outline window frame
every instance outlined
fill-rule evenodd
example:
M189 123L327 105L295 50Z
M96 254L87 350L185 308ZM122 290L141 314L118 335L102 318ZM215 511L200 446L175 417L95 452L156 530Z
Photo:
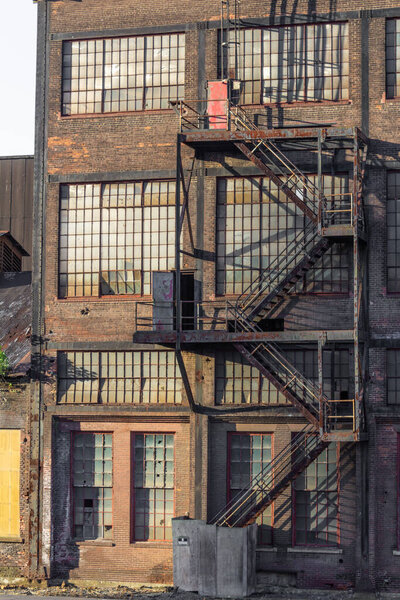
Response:
M389 352L395 352L399 357L399 371L400 369L400 347L387 347L385 350L385 360L386 378L385 376L386 383L385 387L386 399L385 405L392 408L399 406L400 408L400 386L399 389L399 402L389 402L389 378L389 371L388 367L389 361ZM394 378L400 380L400 375L399 378Z
M352 103L351 90L351 67L350 44L351 37L350 33L350 20L342 20L338 21L310 22L301 23L281 24L261 26L246 29L255 29L261 31L261 50L260 54L261 60L261 77L257 80L247 80L245 81L259 82L260 86L260 93L259 102L243 102L239 101L239 105L247 107L252 107L267 106L271 107L278 106L288 107L295 106L322 105L344 105ZM309 26L325 26L344 25L348 26L347 34L348 40L348 83L348 98L342 98L339 100L320 100L316 99L310 100L303 99L299 100L285 100L273 102L263 102L262 94L263 82L266 81L262 76L262 72L264 68L263 55L264 57L263 49L264 45L263 36L263 31L266 30L287 28L303 28L304 30ZM221 35L219 32L218 45L218 73L226 75L229 71L228 59L225 52L222 67L221 62ZM307 78L303 74L302 81L304 82ZM307 64L307 56L305 55L304 63ZM252 63L254 63L254 54L252 54ZM304 84L304 94L306 94L306 87ZM308 78L314 81L316 77ZM342 93L342 83L339 91ZM288 80L279 80L283 82ZM333 75L329 77L332 79Z
M136 539L135 534L135 508L136 504L135 481L135 438L140 435L144 436L149 435L161 435L165 436L169 435L173 436L173 490L173 518L176 516L176 497L177 487L176 483L177 479L176 458L176 431L160 431L139 430L131 432L130 449L130 474L131 478L130 485L130 525L129 529L130 535L130 544L146 544L144 545L161 544L172 545L172 532L171 535L171 539L148 539L146 540ZM170 488L163 488L159 488L165 490ZM171 524L171 531L172 529L172 522ZM143 489L147 488L139 488Z
M296 477L291 486L292 516L291 538L292 542L292 547L326 548L335 548L339 546L341 542L341 521L340 517L341 493L341 442L332 442L336 444L336 487L337 501L336 524L336 541L331 543L328 542L324 544L320 543L304 542L306 543L297 542L296 537L296 521L297 517L296 512ZM332 490L321 490L322 493L328 493ZM322 455L319 455L311 464L312 464ZM311 435L319 435L317 434L308 434ZM305 469L302 474L307 470ZM328 451L328 447L325 451Z
M155 272L170 272L172 269L160 269L147 271L143 270L144 250L147 244L144 244L144 222L151 222L151 219L144 219L144 209L155 206L168 208L173 207L175 212L176 198L176 183L175 179L169 178L163 179L149 179L129 180L107 181L94 181L67 183L62 183L59 185L58 216L58 239L57 270L57 299L62 302L87 301L105 301L136 300L151 299L153 292L153 282L151 274ZM140 224L141 228L140 247L142 267L140 271L141 292L129 294L128 293L102 294L101 289L101 251L104 246L102 240L102 230L101 226L103 222L101 218L102 209L111 207L103 206L105 186L118 185L134 185L141 184L141 204L132 208L139 208L141 212ZM99 186L99 203L100 219L99 224L100 228L99 237L99 270L90 272L91 276L98 273L97 295L84 296L72 295L67 295L63 296L61 293L61 275L68 277L69 273L65 272L61 273L60 265L61 261L61 238L65 237L69 240L69 233L65 235L61 233L61 215L63 210L68 213L71 210L79 210L77 209L62 209L62 187L69 188L73 187L77 188L80 186ZM161 183L175 184L175 190L171 190L171 197L173 196L175 202L168 204L144 205L144 199L146 186L153 184L163 184ZM148 293L143 292L145 284L144 277L149 272L150 284L150 288ZM166 245L167 252L166 261L168 261L168 246L173 246L167 242ZM175 214L171 221L174 220L174 234L175 232ZM84 223L92 223L95 221L84 221ZM158 252L162 244L158 243ZM113 247L109 245L105 247L109 249ZM158 253L158 261L162 260ZM77 259L75 259L73 264L77 264ZM91 250L96 246L90 246ZM92 207L91 211L97 210ZM84 207L80 210L87 210ZM154 257L149 258L150 262ZM173 260L175 264L175 256ZM93 261L93 257L89 260ZM113 222L109 220L108 223Z
M389 278L388 251L389 238L388 233L388 229L391 224L389 221L389 214L392 216L398 214L400 218L400 170L392 169L388 169L386 172L386 189L385 222L385 250L384 254L385 258L385 288L386 296L398 297L400 295L400 291L389 291L389 284L390 280ZM395 198L389 198L389 180L390 174L399 177L399 194L397 202L398 202L399 209L398 213L388 213L388 201L391 200L397 201ZM398 241L399 246L400 248L400 225L395 227L399 230L399 238L394 238L394 241ZM400 250L399 252L399 262L400 260ZM400 54L400 45L399 47L399 56Z
M68 90L64 90L64 76L63 72L64 66L64 57L65 53L64 49L67 43L78 42L103 42L102 56L104 60L105 49L104 42L109 41L135 38L152 38L166 36L183 35L183 47L185 51L184 68L183 96L182 101L185 97L187 84L186 77L187 64L186 49L187 36L185 30L180 31L172 31L160 33L152 33L132 35L125 35L103 36L92 38L88 38L84 37L80 38L66 39L62 41L60 67L60 91L59 114L61 119L71 119L91 117L103 117L119 115L128 115L146 113L173 112L173 107L161 108L142 108L135 110L125 110L104 112L104 93L106 90L104 86L104 70L105 62L102 63L102 73L101 77L102 81L101 94L101 112L90 112L71 114L65 114L63 109L64 101L64 93L68 93ZM146 86L144 84L143 89L142 104L144 100ZM143 62L143 65L148 64ZM131 89L137 89L136 87Z
M394 60L396 63L396 59L388 59L388 45L387 41L388 31L388 25L389 21L400 21L400 17L391 17L385 19L385 90L384 95L385 101L393 101L395 102L400 100L400 85L394 85L399 91L399 95L388 96L388 76L389 75L387 66L388 60ZM393 47L396 54L396 50L398 47L398 55L400 60L400 45L395 44ZM397 73L400 77L400 68L399 71L396 71L392 74L396 77ZM399 31L400 34L400 28Z
M233 494L230 483L231 481L231 458L232 438L235 436L245 435L252 437L267 435L270 436L271 444L271 463L274 459L275 449L275 441L274 432L270 431L255 432L243 431L227 431L227 449L226 472L226 494L227 504L231 501L235 494ZM257 536L257 546L265 547L269 547L273 546L274 540L275 514L275 501L271 503L271 539L270 543L263 543L260 541L261 537L261 530ZM250 460L249 465L254 464ZM264 513L261 513L261 520Z
M186 399L182 376L176 354L174 350L142 350L90 351L65 351L59 350L57 356L57 405L72 406L98 406L102 405L117 406L183 406ZM102 382L111 380L134 381L136 377L119 377L117 373L118 364L122 364L125 370L127 364L136 365L133 358L131 364L125 360L121 363L115 362L116 376L102 377L102 354L117 355L121 353L125 355L133 354L140 354L138 363L140 371L140 380L139 400L133 401L135 391L132 384L132 400L125 402L111 401L101 402ZM96 394L96 402L89 401L84 402L80 401L75 402L61 401L61 393L65 391L60 389L60 380L73 382L80 381L93 381L97 384L91 394ZM89 362L97 367L97 377L67 377L68 371L66 366L65 377L61 372L61 356L65 355L62 360L68 361L68 354L89 355ZM166 372L169 365L174 364L174 377L159 376L160 367L164 366L157 357L157 377L143 375L143 367L151 367L151 354L158 354L165 353L171 358L171 362L165 361ZM169 402L165 401L159 401L160 381L173 381L173 393L175 399L178 392L180 392L180 401ZM152 390L151 381L157 381L157 402L143 401L144 388L143 381L149 380L148 396L150 400ZM110 388L106 386L103 391L107 396ZM145 362L143 358L148 354L150 362ZM112 363L107 356L107 367ZM77 362L76 360L72 366L75 371ZM180 381L180 390L177 385L176 381ZM93 362L93 355L98 360ZM85 356L80 356L83 360Z
M228 206L227 201L219 202L220 186L222 181L235 180L246 180L250 182L259 181L259 202L253 203L260 206L263 204L261 200L264 187L263 180L269 181L268 176L258 175L251 176L222 176L216 178L215 225L215 277L214 292L217 299L226 298L237 298L244 292L226 292L226 260L227 256L225 250L224 257L225 281L219 280L219 274L223 270L218 267L218 262L220 255L218 249L220 245L226 248L226 240L222 244L218 239L219 234L223 231L226 239L227 228L225 223L225 227L223 230L219 228L220 217L218 215L218 209L222 206ZM340 271L346 269L347 275L347 290L343 291L313 291L308 289L320 281L313 278L310 281L307 276L312 274L315 269L324 269L324 267L314 266L308 271L296 285L294 289L290 292L289 296L336 297L349 297L351 290L351 276L353 265L349 246L345 242L336 244L336 246L341 245L347 247L347 258L348 262L347 267L339 267ZM352 182L350 172L338 172L333 176L329 173L323 173L323 176L332 177L336 176L344 179L344 185L350 189ZM299 232L301 228L277 228L277 231L290 231ZM346 255L344 252L333 255L344 259ZM332 248L321 258L331 257ZM240 205L245 206L247 203L234 203L233 206ZM259 229L261 234L261 213L259 216L260 222ZM329 285L333 284L336 281L330 278ZM218 290L222 286L225 288L223 293ZM340 279L340 284L346 281L345 279ZM306 175L316 177L315 173ZM243 287L249 285L243 281ZM259 251L259 258L262 259L262 255ZM246 270L242 267L241 271L242 273ZM255 272L253 279L258 275ZM329 269L335 269L332 265ZM251 229L252 232L257 229ZM304 220L304 215L301 215Z
M69 479L70 483L71 511L70 524L70 539L76 543L81 544L102 544L113 543L115 531L114 530L114 507L115 509L114 496L115 468L115 456L114 431L110 430L90 430L72 429L70 432L70 475ZM112 536L109 538L104 538L89 539L79 538L75 536L75 516L76 506L74 488L74 444L75 436L79 434L104 435L111 435L112 443L111 447L112 449L111 457L112 465L112 474L111 497L112 506L111 510L112 520ZM92 487L99 487L97 486L89 486Z

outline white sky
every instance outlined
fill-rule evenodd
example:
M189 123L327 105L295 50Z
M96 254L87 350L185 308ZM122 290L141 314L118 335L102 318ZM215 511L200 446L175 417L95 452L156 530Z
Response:
M34 154L34 125L36 50L37 6L30 0L0 0L0 21L1 25L0 46L0 156Z

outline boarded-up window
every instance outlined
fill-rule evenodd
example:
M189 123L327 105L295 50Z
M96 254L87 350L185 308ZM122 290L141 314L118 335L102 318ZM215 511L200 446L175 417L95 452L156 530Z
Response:
M59 297L114 295L138 295L151 293L151 272L175 269L175 181L153 181L128 183L67 185L61 185L59 249Z
M252 480L258 475L270 464L272 457L272 434L262 434L234 433L229 436L229 485L228 489L229 501L236 496L239 492L247 487ZM258 543L262 545L272 544L272 518L273 508L270 504L257 519L258 529Z
M175 351L140 351L136 352L59 352L58 357L58 403L99 403L103 404L126 403L161 403L180 404L182 400L182 382L180 370L176 360Z
M246 29L239 31L238 44L235 43L235 31L231 32L229 59L229 70L231 75L237 65L236 78L243 82L241 102L245 104L274 103L304 101L340 101L349 97L349 39L347 23L315 24L259 29Z
M307 224L307 219L302 211L291 202L283 192L279 192L276 185L269 178L228 178L218 180L217 213L217 294L240 294L265 270L283 253L287 253L287 247ZM296 288L299 293L347 293L349 288L349 249L345 244L335 244L302 279ZM348 190L348 179L346 175L325 176L323 178L323 191L330 198L341 198ZM309 179L314 181L315 177L310 175Z
M170 434L135 434L133 441L133 459L134 463L133 496L132 500L134 508L133 538L137 541L158 540L172 540L172 525L171 520L174 515L174 436Z
M112 475L113 470L112 455L112 434L94 433L73 433L73 481L74 503L74 530L73 534L76 539L88 540L102 538L108 539L112 538Z
M62 111L63 115L118 112L152 109L166 109L170 107L169 101L183 98L185 77L185 33L96 40L66 41L63 45L63 98Z
M296 478L294 489L295 500L294 505L294 543L300 545L331 545L337 543L339 534L338 521L338 484L339 452L336 444L330 444L307 468L304 472ZM305 440L305 445L311 441L309 435Z
M20 538L20 430L4 429L0 431L0 538Z

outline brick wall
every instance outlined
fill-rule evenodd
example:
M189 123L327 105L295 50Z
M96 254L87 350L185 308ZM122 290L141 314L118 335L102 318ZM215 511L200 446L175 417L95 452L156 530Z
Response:
M367 415L369 433L368 476L369 499L367 555L360 558L361 525L355 514L361 499L356 486L356 473L360 469L353 446L342 448L341 517L343 535L340 554L290 553L290 492L286 492L276 501L275 514L282 513L275 526L274 545L278 551L258 553L258 568L278 572L296 572L298 586L346 588L364 577L364 585L397 590L400 586L396 571L400 557L393 555L397 517L395 469L398 436L391 423L399 419L399 408L387 406L385 391L385 349L399 332L400 298L386 294L385 169L400 169L397 128L400 106L398 100L385 100L385 15L371 11L399 8L398 0L291 0L285 3L254 0L241 0L241 17L252 19L272 17L276 20L348 20L350 45L350 102L249 108L250 113L263 115L269 123L282 127L306 124L332 124L345 127L363 127L371 142L364 197L368 223L369 324L371 335ZM228 431L273 431L276 451L288 442L290 431L299 427L296 413L283 408L251 412L251 420L240 420L227 411L224 418L190 415L186 401L181 407L101 406L57 406L54 381L45 386L44 398L46 402L44 523L45 557L52 572L84 577L103 577L106 562L109 578L140 581L171 581L171 547L130 544L127 525L129 447L130 431L175 429L177 442L177 512L204 517L217 511L226 500L226 439ZM150 7L135 0L116 0L111 4L95 1L49 3L50 22L47 148L44 284L44 333L52 349L47 351L48 359L56 359L56 348L85 342L89 350L100 343L131 344L135 331L135 300L114 298L57 299L59 182L125 180L136 178L174 178L177 118L172 110L72 117L61 117L61 36L71 34L83 39L104 31L104 36L158 32L160 26L181 26L186 32L186 100L205 97L204 83L217 77L217 28L221 2L214 0L169 2L154 1ZM116 434L118 502L115 506L116 531L115 546L109 547L71 543L69 513L69 429L100 430L106 423ZM210 170L239 174L250 164L231 151L217 150L199 154L190 192L190 206L197 256L192 256L186 224L183 238L184 268L195 270L197 300L215 301L216 177ZM294 296L282 307L286 330L352 328L353 299L350 295ZM195 401L212 408L215 404L213 349L200 347L184 353ZM184 168L189 168L195 150L182 146ZM300 154L292 158L301 166L306 159ZM369 63L368 72L362 71L367 50ZM316 171L316 165L306 164L308 172ZM344 170L352 168L343 157ZM367 76L370 90L364 91Z

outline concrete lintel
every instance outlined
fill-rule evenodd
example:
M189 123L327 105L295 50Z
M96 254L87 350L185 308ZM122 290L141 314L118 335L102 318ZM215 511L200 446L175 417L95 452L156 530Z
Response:
M288 553L311 554L334 554L336 555L343 554L343 549L341 548L307 547L302 547L288 547L287 550Z
M224 330L211 330L183 331L181 334L181 343L188 344L211 343L229 343L259 341L288 343L307 342L317 342L322 336L328 341L335 341L352 342L354 338L354 333L352 329L350 330L313 330L270 332L228 332ZM174 344L176 337L175 331L165 332L139 332L134 333L134 339L137 345L142 344L156 343L161 344Z

